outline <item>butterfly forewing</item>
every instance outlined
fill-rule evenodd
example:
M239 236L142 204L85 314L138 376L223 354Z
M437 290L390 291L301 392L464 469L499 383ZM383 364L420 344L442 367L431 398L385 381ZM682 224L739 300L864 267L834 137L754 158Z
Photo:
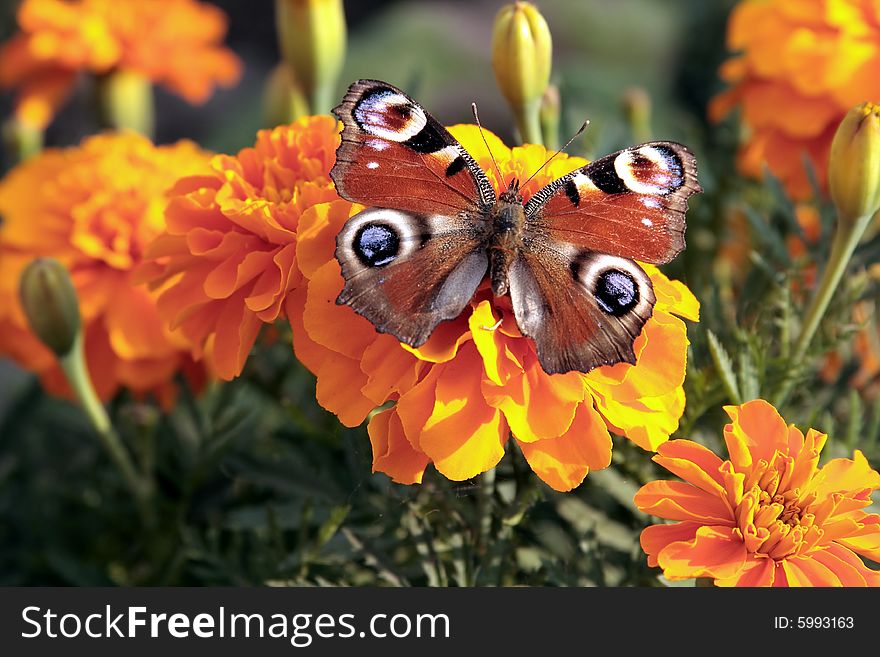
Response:
M650 142L603 157L551 183L531 197L525 205L528 220L527 229L556 241L588 249L657 264L669 263L685 246L685 216L688 197L701 190L696 178L695 158L685 146L672 142Z
M491 183L473 159L442 125L406 94L388 83L371 80L359 80L351 85L342 102L333 112L344 122L341 142L331 174L339 194L348 200L359 203L425 214L441 212L455 214L461 211L477 212L491 207L496 199Z

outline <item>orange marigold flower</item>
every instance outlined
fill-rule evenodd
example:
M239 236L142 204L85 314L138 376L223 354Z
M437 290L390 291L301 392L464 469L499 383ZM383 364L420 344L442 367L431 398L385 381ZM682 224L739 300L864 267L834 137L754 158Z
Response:
M156 309L155 297L142 288L132 287L132 270L140 262L146 245L163 229L167 190L179 176L207 169L210 156L190 142L158 147L137 133L93 136L75 148L47 150L15 168L0 183L0 213L4 220L0 227L0 354L12 355L22 366L39 374L48 390L67 395L67 385L52 353L31 334L18 298L19 275L28 263L38 256L56 257L69 269L79 297L87 362L99 396L108 400L122 385L140 393L155 392L166 402L173 390L172 377L182 369L198 379L205 377L202 369L193 365L184 341L164 329Z
M564 491L576 487L591 469L605 468L611 461L611 431L626 436L645 449L654 450L676 429L685 401L682 388L688 342L685 324L675 315L698 320L698 302L683 284L669 280L653 266L644 265L658 297L653 314L635 343L636 365L621 363L582 373L547 375L538 363L533 342L519 334L508 297L494 298L485 283L460 318L442 323L419 349L405 347L390 335L377 333L372 325L348 307L334 304L344 282L334 253L336 236L348 218L363 208L342 200L313 206L299 220L296 260L305 280L289 297L287 307L297 357L317 375L317 400L348 426L358 425L377 407L393 400L396 404L372 416L368 427L373 449L373 468L402 483L418 483L429 462L451 480L465 480L493 468L500 460L511 433L534 471L551 487ZM549 153L541 146L531 145L510 149L489 132L485 133L503 175L525 179L544 164ZM543 185L585 164L583 159L561 155L543 168L522 190L526 199ZM476 126L454 126L450 131L476 158L498 189L499 184Z
M175 186L166 215L167 231L150 246L145 264L138 273L138 281L148 281L159 294L159 309L163 316L194 345L194 355L211 354L218 376L229 380L239 374L262 325L276 320L288 294L302 280L295 263L298 227L301 215L312 206L339 198L329 178L339 140L337 121L328 116L302 118L291 125L259 132L254 147L242 149L237 156L215 156L209 172L180 180Z
M729 459L724 461L701 444L686 440L670 441L660 447L653 460L685 481L653 481L642 487L634 499L643 512L677 522L650 526L642 532L641 543L651 566L661 566L667 579L713 578L717 586L880 586L880 572L867 567L858 555L880 562L880 515L862 511L871 504L871 493L880 487L880 473L872 470L862 453L856 450L853 460L837 457L818 469L819 458L827 437L811 428L805 435L793 425L787 426L774 407L763 399L725 408L732 421L723 428Z
M830 145L838 125L850 108L861 102L880 98L880 5L874 0L743 0L733 9L728 26L728 46L739 54L722 65L719 75L733 87L714 99L710 107L710 117L717 121L738 105L750 133L739 154L739 167L745 175L760 177L766 164L793 197L801 200L810 196L811 188L803 162L804 155L808 156L821 184L825 186Z
M79 72L85 71L100 75L116 70L135 72L158 84L164 85L190 102L199 103L207 99L216 84L232 85L240 75L240 61L231 51L221 45L226 29L226 17L220 9L212 5L190 0L24 0L19 7L17 18L20 31L0 47L0 87L19 89L15 111L21 120L38 128L45 127L69 93Z

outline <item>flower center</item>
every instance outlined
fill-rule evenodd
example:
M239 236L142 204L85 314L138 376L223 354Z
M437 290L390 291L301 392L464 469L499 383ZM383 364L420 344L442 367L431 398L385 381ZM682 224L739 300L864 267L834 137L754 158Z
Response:
M145 244L161 229L163 201L146 202L133 192L110 195L98 195L72 209L73 223L71 241L82 253L115 269L127 270L140 261Z
M815 545L824 533L816 522L816 513L813 507L816 497L815 493L803 494L800 489L789 487L795 464L794 459L777 452L769 463L762 459L755 466L752 473L744 483L744 495L736 511L738 525L747 548L750 552L763 554L777 561L809 550Z

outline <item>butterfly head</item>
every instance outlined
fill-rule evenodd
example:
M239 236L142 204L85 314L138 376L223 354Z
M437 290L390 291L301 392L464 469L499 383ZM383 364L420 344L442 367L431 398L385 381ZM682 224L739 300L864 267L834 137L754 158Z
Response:
M523 202L523 197L520 188L520 182L518 178L515 178L510 181L506 190L499 195L499 202L503 203L522 204Z

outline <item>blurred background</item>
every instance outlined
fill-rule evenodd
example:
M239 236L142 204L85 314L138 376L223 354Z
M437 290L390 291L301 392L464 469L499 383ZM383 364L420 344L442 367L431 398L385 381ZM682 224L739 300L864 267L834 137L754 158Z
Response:
M624 440L615 440L615 467L591 474L573 494L558 495L537 480L512 448L497 471L498 489L517 484L515 496L488 499L480 480L455 484L431 472L422 486L399 486L370 471L370 446L364 428L347 430L314 402L314 378L295 363L284 339L253 354L244 376L197 399L185 392L173 413L165 417L152 404L121 395L110 409L127 442L154 462L162 497L151 526L144 525L77 407L44 394L35 378L0 360L0 585L209 584L434 584L658 585L637 543L646 519L632 504L633 492L652 472L648 455ZM588 118L591 126L569 151L592 158L631 144L645 136L686 142L697 154L705 196L696 199L688 216L688 251L668 272L687 282L699 298L713 274L712 262L722 231L713 192L733 170L736 131L731 125L708 127L705 103L722 88L716 70L725 56L725 23L732 1L672 0L540 0L538 4L553 33L553 75L562 97L562 140ZM444 124L472 123L471 102L478 103L482 124L512 144L514 124L492 74L490 44L493 19L502 3L496 0L345 2L350 45L337 96L356 78L382 78L408 91ZM256 131L265 127L264 96L268 77L279 60L272 2L216 1L229 17L227 44L244 62L243 78L234 88L218 89L204 106L194 106L156 86L156 142L165 144L186 137L216 152L232 153L253 143ZM46 146L67 146L94 132L91 82L85 78L45 135ZM650 99L650 135L634 135L626 105L634 98ZM15 32L15 1L0 0L0 40ZM0 96L0 116L11 115L12 96ZM706 424L721 429L721 416L712 414ZM486 505L503 505L487 516Z

